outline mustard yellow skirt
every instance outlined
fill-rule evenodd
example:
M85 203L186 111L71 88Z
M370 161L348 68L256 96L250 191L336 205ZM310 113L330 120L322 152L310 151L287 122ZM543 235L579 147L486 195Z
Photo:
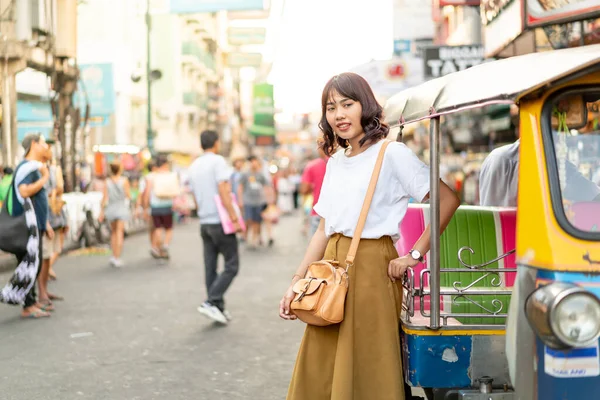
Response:
M389 260L399 257L390 236L375 240L361 240L353 266L348 270L350 281L345 308L345 317L341 324L320 327L307 325L299 352L286 400L404 400L404 390L398 325L401 308L401 282L392 283L387 274ZM329 239L324 258L338 260L345 268L345 258L350 246L351 238L336 234Z

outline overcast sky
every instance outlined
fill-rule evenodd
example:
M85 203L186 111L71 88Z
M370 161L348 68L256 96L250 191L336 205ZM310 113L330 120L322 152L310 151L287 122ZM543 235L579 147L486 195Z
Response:
M331 76L373 59L389 59L393 53L392 14L392 0L286 0L279 38L275 48L274 64L268 81L274 85L276 106L286 112L302 113L320 108L320 96L324 85Z

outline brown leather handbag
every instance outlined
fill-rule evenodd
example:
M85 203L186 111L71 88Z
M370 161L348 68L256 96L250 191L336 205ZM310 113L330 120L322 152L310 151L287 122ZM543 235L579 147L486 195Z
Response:
M292 289L297 294L291 303L291 310L299 319L310 325L323 326L340 323L344 318L345 301L349 282L348 270L353 264L375 190L381 169L386 149L390 142L386 139L381 148L373 172L358 221L346 259L346 268L340 267L338 261L330 260L321 260L310 264L304 279L298 280Z

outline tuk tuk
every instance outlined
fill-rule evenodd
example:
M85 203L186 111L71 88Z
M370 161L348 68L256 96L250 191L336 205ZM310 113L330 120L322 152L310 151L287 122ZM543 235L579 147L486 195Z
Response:
M532 54L489 62L430 81L402 92L390 98L385 108L386 121L393 127L430 119L430 143L431 191L428 205L411 205L400 227L399 254L406 254L427 225L431 223L431 249L424 263L407 271L404 281L404 299L401 326L405 382L411 386L423 388L429 399L494 400L567 400L599 398L600 382L600 195L600 44ZM441 237L439 215L440 122L451 114L495 104L516 104L519 108L518 188L513 207L461 206Z

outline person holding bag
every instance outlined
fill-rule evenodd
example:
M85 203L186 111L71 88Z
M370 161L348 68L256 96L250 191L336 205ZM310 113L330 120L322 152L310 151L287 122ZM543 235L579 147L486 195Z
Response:
M390 129L382 120L383 111L367 82L360 75L345 73L334 77L326 84L322 96L322 115L320 126L324 134L322 149L330 157L318 202L313 208L322 220L288 289L280 302L279 316L286 320L301 319L308 324L299 351L288 393L287 400L401 400L406 398L403 380L401 351L398 326L401 309L401 281L406 270L422 261L430 246L429 226L408 254L399 257L393 243L399 238L398 227L406 213L410 197L422 202L429 198L429 168L404 144L385 140ZM458 196L447 186L440 181L440 224L443 232L459 205Z
M38 303L35 286L40 271L43 251L43 243L42 236L47 236L51 241L54 237L54 232L48 221L48 198L45 187L50 175L46 164L49 154L49 149L45 139L41 134L27 134L21 143L25 151L25 159L17 166L9 192L1 213L0 238L3 250L7 251L6 244L12 244L18 263L15 272L9 282L0 292L0 302L16 305L23 305L22 318L43 318L51 316L42 304ZM14 238L19 238L18 243L11 243ZM12 221L19 224L13 226ZM21 234L24 230L25 236Z

